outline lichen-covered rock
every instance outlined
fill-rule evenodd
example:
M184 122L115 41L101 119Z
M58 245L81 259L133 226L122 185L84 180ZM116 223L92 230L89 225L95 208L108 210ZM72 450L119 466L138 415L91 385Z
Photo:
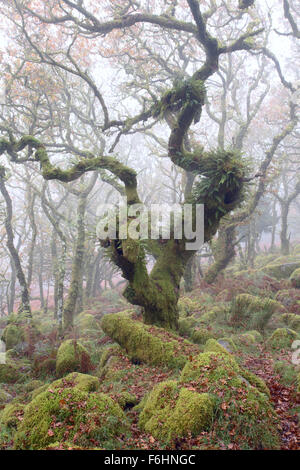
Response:
M92 366L89 354L87 350L77 341L69 339L63 342L60 346L57 353L56 362L56 373L59 378L73 371L77 371L85 373L91 370Z
M294 271L293 272L290 277L290 280L294 288L300 288L300 268L299 268Z
M262 298L252 295L243 293L237 296L232 303L230 321L233 326L245 327L246 324L251 328L261 330L263 330L274 312L279 311L284 311L283 306L278 302L269 298Z
M297 332L292 330L288 328L277 328L272 334L270 338L268 338L267 343L267 345L273 349L277 349L290 348L293 341L298 338L299 340L299 336Z
M167 381L159 384L154 388L150 394L140 415L139 422L139 426L144 430L159 439L169 441L176 437L186 437L189 433L196 435L210 427L213 419L215 400L212 395L204 393L197 393L181 386L175 381Z
M164 365L173 368L180 368L184 366L188 355L198 350L196 346L180 337L165 330L154 326L145 325L139 321L131 319L129 315L122 313L117 314L111 314L105 315L102 321L102 330L122 347L133 361L144 362L153 365Z
M22 419L24 413L24 409L25 405L24 404L16 403L9 403L3 410L0 417L0 425L9 427L10 428L16 428Z
M102 445L121 434L127 429L125 416L119 405L108 396L102 393L89 393L73 388L55 388L41 393L25 407L23 419L19 425L14 438L14 449L43 449L55 442L61 442L69 440L73 441L75 445L86 447L95 447L95 440Z

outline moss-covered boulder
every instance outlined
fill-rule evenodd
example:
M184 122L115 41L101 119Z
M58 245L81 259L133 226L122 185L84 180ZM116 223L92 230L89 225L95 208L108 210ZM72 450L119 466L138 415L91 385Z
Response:
M23 328L19 325L13 324L9 324L4 330L1 338L4 342L7 350L13 349L17 345L25 340L25 336Z
M237 349L236 346L231 338L225 338L217 340L216 340L212 338L206 342L204 347L204 351L211 351L230 354Z
M24 384L24 390L27 392L32 392L37 389L43 386L45 384L40 380L32 380Z
M102 328L104 332L120 345L126 352L132 361L143 362L153 365L164 365L173 368L180 368L184 366L188 355L199 351L196 346L180 337L164 329L144 324L140 321L134 320L128 315L124 313L110 314L105 315L102 321Z
M12 395L5 390L0 386L0 406L12 400Z
M195 435L199 434L201 431L209 429L213 420L215 405L215 400L214 396L206 393L197 393L179 385L176 381L167 381L161 383L154 388L150 394L140 415L139 422L139 426L144 430L159 439L169 441L176 437L185 437L190 434Z
M205 344L207 341L208 340L214 336L212 332L207 329L203 328L195 328L191 336L192 341L197 344Z
M283 314L281 317L284 323L293 330L300 332L300 315L299 315L292 313L285 313L287 314Z
M119 405L108 396L102 393L89 393L73 388L52 388L36 396L25 408L23 418L14 437L14 449L43 449L55 442L71 441L76 445L87 447L95 447L95 442L99 443L102 447L124 432L127 428L125 416Z
M136 395L133 394L126 391L123 391L117 394L113 397L115 401L119 404L121 408L125 410L125 409L132 408L138 403L138 399Z
M48 384L44 384L37 388L33 390L32 397L34 398L41 393L50 389L53 390L67 388L72 388L83 391L88 392L94 392L98 390L100 385L98 378L87 374L77 373L79 372L73 372L62 378Z
M274 449L279 447L279 437L277 431L277 418L269 399L270 393L265 383L258 377L240 367L230 352L208 351L200 354L187 362L181 374L179 381L174 380L163 382L156 386L147 397L143 405L139 420L140 427L161 441L171 441L176 437L195 436L210 431L218 443L220 441L226 445L237 441L241 449Z
M17 367L11 363L8 363L4 364L0 364L0 383L14 383L18 381L19 376Z
M279 440L277 430L277 418L269 399L268 389L262 380L239 366L232 355L219 352L207 351L194 358L186 364L181 374L180 383L184 386L191 384L196 391L213 395L216 400L217 413L213 428L216 434L222 436L222 442L229 443L236 439L239 443L240 448L258 449L262 448L270 449L279 447Z
M267 345L271 348L273 349L277 349L290 348L292 343L295 339L299 339L299 336L297 332L292 330L288 328L277 328L268 339L267 341Z
M1 413L0 420L0 424L1 426L5 426L9 428L16 428L18 425L22 420L24 412L24 409L25 405L20 403L9 403L3 410Z
M235 298L232 302L230 320L230 322L233 326L246 328L244 327L247 326L253 329L262 330L265 328L272 315L277 311L284 311L284 307L278 302L272 299L259 297L249 294L244 293L235 297Z
M269 264L263 267L260 271L262 271L266 274L279 280L282 279L288 279L291 275L296 269L300 268L300 261L290 262L277 262L280 260L278 259L271 264Z
M92 366L89 354L87 350L77 341L69 339L63 342L60 346L57 353L56 362L56 373L59 378L71 372L76 371L86 373L91 370Z
M22 313L17 315L13 314L8 317L8 323L6 327L3 332L1 339L5 342L6 350L15 349L20 353L27 352L29 348L33 348L35 344L39 339L40 333L34 320Z
M187 336L191 336L193 329L197 323L197 321L192 315L191 317L181 318L179 318L178 325L178 331L180 335Z
M293 272L290 277L290 280L294 288L300 288L300 268L299 268L294 271Z

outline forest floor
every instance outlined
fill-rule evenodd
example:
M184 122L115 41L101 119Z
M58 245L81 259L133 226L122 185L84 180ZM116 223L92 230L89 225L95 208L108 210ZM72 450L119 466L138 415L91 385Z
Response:
M299 416L300 412L299 376L300 366L293 359L292 341L300 338L300 289L295 289L288 280L278 280L249 271L245 274L223 278L213 285L207 285L203 281L191 292L182 296L179 303L180 313L178 347L185 345L186 361L193 361L196 356L206 350L206 340L213 339L227 348L239 365L263 380L270 391L270 399L278 419L277 429L280 437L278 447L284 450L295 450L300 448ZM44 448L63 449L100 447L106 449L141 449L146 450L169 449L225 449L235 450L260 447L242 434L243 430L234 426L234 418L230 419L233 427L228 438L213 426L208 430L164 440L141 428L140 417L145 400L156 385L166 381L179 381L181 369L169 367L165 364L155 365L132 357L129 349L104 333L101 327L101 321L106 315L126 310L128 317L139 323L141 313L124 301L117 290L111 290L88 302L85 309L75 320L74 330L69 337L87 349L90 362L89 375L97 378L100 391L122 405L129 427L126 432L118 434L104 445L101 440L91 439L89 444L80 444L86 428L80 428L73 440L62 438L55 440L55 430L49 429ZM49 313L36 311L33 316L35 327L39 332L32 344L24 342L14 346L9 352L8 366L17 373L11 380L0 379L0 449L11 449L16 447L15 435L26 414L26 407L38 396L39 390L44 391L57 379L56 371L57 351L61 342L58 338L55 321ZM248 303L246 309L240 304L237 316L232 313L237 310L236 303L240 295L249 303L249 296L257 302L262 310L250 312ZM172 340L173 336L168 331L151 328L147 332L165 343ZM224 398L221 406L225 416L229 413L230 401ZM262 302L271 300L276 308L271 314ZM11 318L9 324L16 328L24 328L17 318ZM0 319L0 329L7 325L6 319ZM61 392L70 386L62 381ZM128 399L122 401L125 393ZM9 419L3 419L8 413ZM38 448L28 446L23 448Z

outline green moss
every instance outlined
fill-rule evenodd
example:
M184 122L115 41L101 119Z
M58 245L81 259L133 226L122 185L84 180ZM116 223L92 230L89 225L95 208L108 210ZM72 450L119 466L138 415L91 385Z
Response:
M265 384L259 378L239 367L233 356L227 353L213 352L204 352L186 364L182 372L180 381L184 387L191 382L194 390L214 395L217 399L218 411L214 425L214 432L222 437L223 442L232 442L233 436L239 436L239 444L241 448L279 448L279 442L277 431L277 418L268 398L269 394Z
M205 344L207 341L208 340L213 337L213 335L209 330L202 328L198 328L194 330L191 337L193 342L194 342L197 344Z
M187 362L181 374L179 381L168 381L158 384L147 397L143 405L139 420L139 424L142 429L161 440L169 442L175 438L191 435L198 435L204 431L211 431L216 440L226 444L232 443L236 437L241 449L256 448L279 448L279 440L277 432L277 418L269 400L269 392L264 382L253 374L239 367L233 356L227 352L208 351L200 354Z
M292 313L286 313L281 316L281 317L284 322L285 323L293 330L297 331L298 333L300 330L300 315L299 315Z
M203 314L200 318L199 321L208 325L216 321L225 319L226 311L224 307L216 305L208 311Z
M5 389L0 388L0 405L2 405L11 400L12 398L12 397L9 393L4 390Z
M273 349L291 348L290 347L293 341L299 337L297 332L294 331L288 328L277 328L273 333L269 339L268 337L267 344L267 345Z
M29 404L25 407L23 420L20 424L14 438L14 449L43 449L52 443L73 440L74 444L86 447L94 447L95 439L103 445L126 430L125 416L119 405L106 395L102 393L89 393L73 388L49 390L40 394Z
M16 367L12 364L9 363L5 364L0 364L0 383L15 383L18 379L18 371Z
M254 263L255 267L257 268L261 268L272 263L277 257L277 255L275 254L269 254L267 255L260 255L256 256Z
M182 338L176 336L163 329L153 326L149 326L137 321L132 320L128 315L120 314L108 314L103 318L102 325L104 332L120 345L126 352L132 361L136 361L145 362L152 365L163 365L176 368L182 368L186 360L184 353L185 347L192 347L192 344L182 341Z
M180 381L183 383L198 380L205 370L209 382L213 383L224 378L230 380L230 375L236 378L239 372L239 367L232 355L219 345L221 347L216 351L207 351L198 355L191 361L187 362L181 374ZM210 340L207 342L216 346L217 342L214 340Z
M218 341L212 338L213 339L210 339L206 342L204 347L204 351L211 351L218 352L226 354L230 354L232 351L236 350L236 346L232 340L231 338L227 338L219 339Z
M26 392L31 392L43 386L45 384L42 381L38 380L33 380L29 382L25 384L24 383L24 388Z
M293 272L290 277L290 280L294 288L300 288L300 268L299 268L294 271Z
M7 351L8 350L12 349L19 344L19 343L24 341L24 333L23 329L19 326L14 324L9 324L5 329L2 336L2 339L5 343Z
M7 405L6 406L2 412L0 418L0 422L1 426L6 426L10 428L16 428L20 422L22 418L24 410L25 405L18 403L11 403Z
M184 335L191 336L193 329L196 323L196 321L193 317L189 317L187 318L180 318L178 322L178 331L180 335Z
M32 398L34 398L39 394L49 389L53 390L65 388L74 388L74 389L86 392L96 392L99 388L99 378L89 375L76 372L73 372L64 377L53 382L49 384L46 384L36 389L32 395Z
M105 348L101 356L99 366L100 369L104 367L112 356L120 354L121 349L119 345L112 345L111 347Z
M261 333L256 330L253 330L245 332L245 334L249 334L254 337L256 343L257 342L261 342L263 341L263 337Z
M280 375L280 382L287 386L294 386L297 382L297 369L295 365L290 363L290 362L282 360L279 360L274 362L274 372Z
M190 434L196 435L210 427L213 418L215 399L208 394L200 394L189 390L185 388L180 388L176 381L167 381L159 384L152 390L147 399L139 419L139 426L144 430L160 440L165 440L169 441L176 437L184 437Z
M264 272L266 274L279 280L282 279L288 279L291 275L296 269L300 268L300 261L293 262L287 263L277 263L275 262L279 260L275 260L274 263L268 265L260 269L260 271Z
M81 313L76 317L75 322L76 326L78 326L79 330L82 331L89 330L98 331L100 327L99 323L98 322L93 315L85 313Z
M178 302L179 315L184 317L189 316L196 310L198 306L197 303L188 297L181 297Z
M41 386L32 391L31 395L31 399L33 399L41 393L47 391L50 385L49 384L45 384Z
M261 392L268 396L268 398L271 398L270 391L269 389L263 380L259 377L246 369L242 368L241 367L241 371L243 378L245 378L250 384Z
M69 373L74 371L87 372L91 369L90 357L86 349L78 342L74 340L67 340L62 343L59 348L57 353L56 364L56 373L59 378Z
M125 409L134 407L138 402L137 396L133 394L125 391L124 391L115 396L114 395L114 400L119 404L122 409Z

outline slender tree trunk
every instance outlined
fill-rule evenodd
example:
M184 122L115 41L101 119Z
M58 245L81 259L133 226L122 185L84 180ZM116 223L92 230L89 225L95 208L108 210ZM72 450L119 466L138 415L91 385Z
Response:
M4 172L3 170L1 175L0 173L0 190L4 198L6 205L6 212L5 225L7 237L7 246L14 263L16 271L16 275L18 279L20 285L21 291L21 306L20 311L22 311L31 317L30 298L27 284L26 280L21 264L20 260L19 255L14 245L14 236L11 223L12 221L12 202L8 192L5 186L4 177Z
M290 242L287 234L288 228L288 220L289 204L285 203L282 200L281 205L281 231L280 235L281 243L281 253L284 255L288 255L290 250Z
M79 197L79 202L77 212L77 237L73 262L72 267L71 281L69 289L68 296L65 303L63 314L64 327L65 331L73 326L73 320L75 312L77 299L82 281L82 267L84 256L85 228L84 223L85 213L87 201L87 195L82 193Z
M226 226L226 222L224 223L221 222L220 227L217 243L216 242L216 247L213 252L215 261L209 268L206 273L204 277L205 281L210 284L214 282L219 274L229 263L233 259L235 255L235 225L230 225Z

